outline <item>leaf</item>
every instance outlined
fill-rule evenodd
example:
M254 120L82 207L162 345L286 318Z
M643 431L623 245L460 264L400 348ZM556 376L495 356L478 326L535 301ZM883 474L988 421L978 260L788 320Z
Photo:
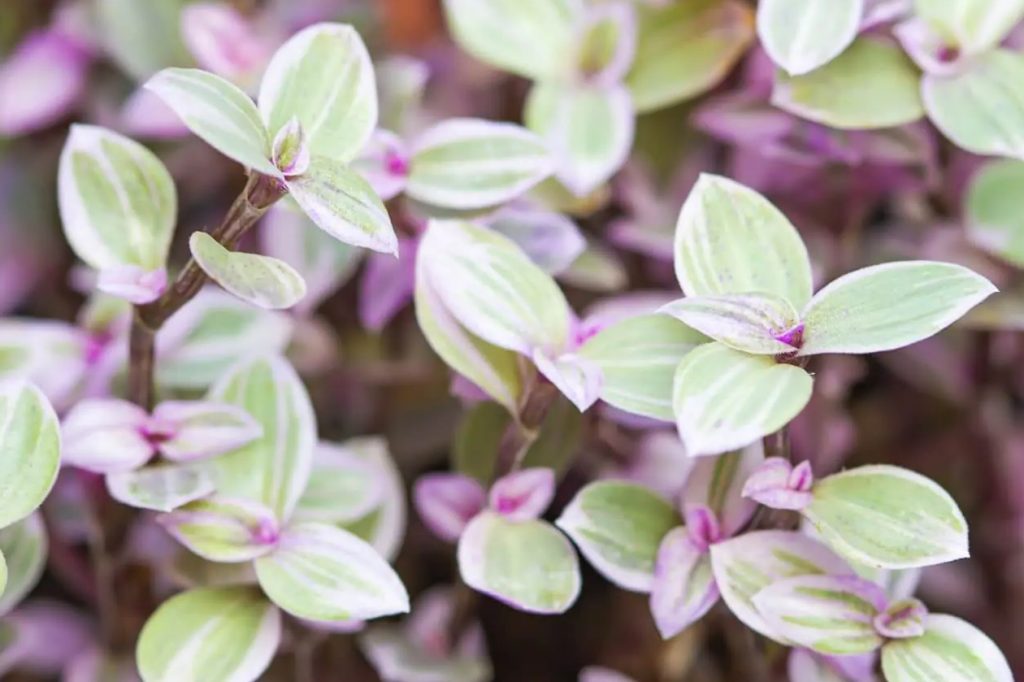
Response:
M208 144L229 158L260 173L275 176L280 174L271 161L270 138L257 109L250 97L233 84L217 75L198 69L169 68L161 71L147 82L145 87L159 97L181 120L189 129Z
M708 296L758 293L780 296L798 310L810 300L812 291L811 268L807 251L798 232L783 214L757 192L724 177L702 174L684 204L679 216L675 238L675 272L683 291L689 296Z
M677 300L663 307L660 312L669 314L699 332L734 349L754 354L776 355L795 351L794 346L779 339L799 324L798 314L790 303L783 298L773 295L752 293L714 296L693 296Z
M96 126L74 124L61 154L58 176L58 198L64 233L76 255L94 269L103 270L132 264L144 270L153 271L164 268L177 216L177 200L173 180L161 161L145 147L117 133Z
M74 325L59 321L17 317L0 319L0 381L23 380L37 385L57 409L65 410L73 400L84 379L86 371L85 352L88 340L87 335Z
M156 511L169 512L183 505L211 494L215 491L214 481L205 468L195 465L160 464L136 469L106 474L106 485L111 497L128 506Z
M188 401L164 401L157 405L147 425L147 429L164 434L167 438L159 443L160 452L169 460L177 462L195 461L224 453L245 445L262 435L262 427L245 411L233 406L208 401L192 400Z
M555 527L544 521L511 522L492 512L485 512L478 515L464 531L458 545L458 563L462 577L468 586L519 610L544 614L565 613L577 599L581 585L578 560L571 544Z
M965 218L967 234L972 243L1019 268L1024 268L1024 206L1021 195L1015 189L1024 185L1024 163L1014 160L1004 160L987 163L971 180L965 200Z
M926 622L926 632L922 637L890 641L883 647L881 661L883 671L887 682L919 682L923 680L941 680L945 682L1013 682L1014 677L1005 657L992 640L979 630L963 620L947 615L930 615Z
M800 413L810 399L813 381L808 373L796 366L776 363L772 358L745 354L718 343L704 345L688 354L679 365L674 376L673 403L679 433L690 456L715 455L744 447L782 428Z
M383 679L400 680L417 680L421 682L486 682L493 678L493 671L485 652L476 652L464 646L459 646L441 656L422 645L403 626L387 624L374 626L359 635L359 644L364 654ZM417 602L414 606L414 611L421 608Z
M35 386L19 381L11 381L0 384L0 528L6 527L24 518L43 503L56 479L61 459L61 442L58 418L48 401Z
M342 523L355 521L370 513L384 502L386 477L377 464L358 455L349 449L328 443L321 442L317 445L310 480L298 504L296 515L305 521L315 521L327 523Z
M272 601L289 613L297 617L319 621L340 621L363 620L409 611L408 595L398 576L372 546L347 531L326 524L304 523L284 529L276 549L271 553L256 560L255 565L260 585Z
M759 3L757 18L758 34L762 44L773 61L792 75L802 75L821 67L842 53L854 41L860 27L864 6L864 0L836 0L824 3L813 0L766 0Z
M181 0L153 0L143 3L132 0L98 0L95 9L96 26L93 30L117 65L136 80L143 80L164 67L189 65L191 59L182 39L180 28L182 7L185 3Z
M894 569L910 568L944 563L968 556L968 528L962 513L948 493L930 479L905 469L884 465L860 467L827 477L816 483L813 489L813 500L803 513L832 548L854 561L870 566Z
M357 521L345 523L342 527L354 533L371 544L384 558L390 561L397 555L406 531L407 510L406 505L406 490L402 476L391 456L386 441L381 437L360 437L351 439L341 445L321 443L317 450L342 448L374 466L383 481L382 502L374 511Z
M149 417L145 410L130 402L112 398L105 399L95 398L79 401L66 415L62 425L63 463L97 473L105 473L135 469L145 464L156 452L156 448L143 433Z
M143 627L136 650L138 668L144 682L182 682L186 680L214 679L226 682L249 682L260 677L276 653L281 637L281 613L257 591L248 587L219 587L194 589L174 596L162 604Z
M443 472L422 474L416 481L412 492L413 502L422 522L434 535L445 542L456 543L470 521L487 506L487 491L475 480L462 474Z
M192 502L158 518L159 522L171 535L192 552L210 561L228 563L247 562L274 551L280 532L273 511L261 504L239 498L228 498L219 495Z
M667 315L651 314L631 317L613 324L600 331L580 348L579 355L596 363L604 376L600 396L602 400L627 412L665 421L673 421L672 398L672 383L675 369L686 355L698 346L707 342L706 337Z
M803 315L805 328L800 355L827 353L872 353L900 348L933 336L953 323L997 290L987 279L960 265L928 261L906 261L868 267L840 277L818 292L806 308Z
M710 558L706 550L691 541L687 528L680 526L669 532L659 546L650 601L650 608L657 627L663 639L668 639L678 634L705 615L718 600L720 595L711 568Z
M534 85L525 104L524 119L528 128L542 137L554 156L556 178L575 195L583 196L596 189L618 171L627 159L634 137L635 118L630 93L622 86L616 85L603 88L581 85L568 85L556 82L542 82Z
M451 455L451 471L471 477L483 486L488 486L494 477L500 444L511 421L511 416L506 408L494 402L484 401L474 405L464 412L455 434Z
M758 633L783 644L790 643L767 624L752 602L753 598L766 587L783 579L806 575L853 575L846 563L825 546L809 537L796 532L768 530L752 532L712 545L710 549L713 572L722 597L732 612L746 625Z
M1024 105L1019 96L1020 83L1024 76L1024 56L1007 50L997 49L977 57L960 73L951 76L925 75L921 90L925 108L931 121L949 139L963 149L978 154L1024 158Z
M554 496L556 484L555 471L546 467L520 468L505 475L494 482L488 494L489 507L507 520L518 522L530 521L538 518L546 511Z
M580 447L585 418L574 405L563 397L552 404L540 427L536 437L527 449L522 458L522 468L545 467L554 470L558 476L564 475L571 464Z
M651 490L637 484L614 481L599 481L585 486L573 499L555 523L573 540L584 556L601 574L618 586L635 592L650 592L654 579L655 562L659 545L670 530L681 523L681 519L671 504Z
M287 180L288 191L309 218L321 229L342 242L376 251L397 255L397 241L387 209L367 182L353 171L335 160L314 154L306 174Z
M637 112L646 113L692 98L710 89L723 80L747 50L754 38L754 24L752 12L744 3L731 0L690 0L680 2L638 7L639 23L637 50L627 81Z
M925 115L919 88L919 74L914 64L897 45L866 37L857 40L843 53L823 67L802 76L777 75L772 95L772 104L799 117L838 129L857 130L888 128L913 122Z
M292 307L305 296L306 286L302 276L286 263L268 256L230 251L207 233L197 231L192 234L189 241L190 249L194 259L208 276L228 291L249 303L267 309L280 309Z
M555 211L528 205L513 204L504 207L488 219L488 226L512 240L537 264L549 274L557 275L566 271L580 256L586 248L586 241L579 227L568 217Z
M551 79L569 74L569 63L575 43L577 25L583 15L583 4L577 0L445 0L444 5L450 30L459 46L478 59L501 69L532 79Z
M272 137L294 117L299 120L313 155L331 159L333 163L343 164L353 159L366 143L377 123L378 111L376 85L369 55L360 36L351 26L333 23L320 23L304 29L293 36L277 50L266 69L258 96L259 110Z
M583 413L599 399L603 382L603 376L599 367L594 362L575 353L566 353L551 357L539 349L533 352L532 358L537 370Z
M922 18L952 46L969 55L977 54L997 46L1024 17L1024 2L1020 0L914 0L914 8L916 15Z
M680 495L688 508L697 505L705 507L714 514L722 538L731 537L742 529L752 517L757 508L757 504L741 496L745 483L765 460L762 443L756 442L740 451L727 453L716 457L699 458L691 467Z
M0 530L0 563L5 562L4 573L5 580L0 585L0 617L9 613L29 594L39 581L45 568L48 546L48 539L42 517L39 513L33 513L14 524Z
M243 361L228 372L210 389L211 398L243 408L263 427L262 437L245 446L211 461L211 472L214 476L219 494L247 499L267 505L282 523L288 519L306 488L310 475L316 438L316 422L308 393L292 367L282 358L274 355Z

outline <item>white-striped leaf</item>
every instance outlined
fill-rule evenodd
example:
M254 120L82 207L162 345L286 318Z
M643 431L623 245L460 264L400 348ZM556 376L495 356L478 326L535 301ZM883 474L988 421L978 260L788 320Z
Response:
M542 140L520 126L477 119L449 119L429 129L417 138L413 147L406 193L413 198L428 204L456 209L478 209L497 205L517 197L552 173L553 162Z
M86 350L88 346L88 334L74 325L59 321L17 317L0 319L0 381L23 380L38 386L59 411L66 409L83 381L87 369L86 360Z
M298 519L328 523L343 523L355 521L367 515L383 503L385 497L386 477L378 464L343 446L322 442L316 448L310 481L299 502L295 514Z
M0 530L0 555L6 563L6 585L0 588L0 616L4 616L17 606L31 591L37 584L45 567L48 545L46 531L41 514L34 513L14 524Z
M964 203L967 234L973 244L1020 268L1024 268L1024 196L1015 190L1024 185L1024 162L1013 160L1003 160L986 164L972 179Z
M757 503L742 496L743 485L765 460L763 445L758 441L740 451L727 453L717 457L699 458L690 470L681 493L681 498L686 505L701 505L714 513L722 537L731 537L741 530L752 517L757 507Z
M523 611L546 614L564 613L576 600L582 587L577 556L570 541L552 525L542 520L511 522L492 512L483 512L475 517L463 533L458 546L458 562L462 578L468 586Z
M298 119L305 134L307 144L314 155L326 157L338 163L345 163L354 158L366 143L377 123L378 111L376 85L369 55L359 34L350 26L342 24L320 23L309 27L294 35L275 53L263 77L258 98L259 108L272 139L293 117Z
M830 476L817 482L812 489L813 501L802 512L831 547L851 560L869 566L893 569L910 568L944 563L969 556L967 523L956 503L946 491L930 479L905 469L884 465L861 467Z
M61 154L58 178L58 198L64 233L75 254L83 261L97 270L110 270L125 266L135 266L147 272L157 271L164 268L176 220L177 202L173 180L161 161L145 147L117 133L95 126L74 124Z
M156 511L169 512L183 505L211 494L215 491L214 480L204 467L198 465L166 464L160 464L136 469L107 474L106 485L111 497L128 506Z
M307 391L292 367L282 357L268 356L242 362L224 375L211 390L211 398L244 408L263 427L263 435L246 446L211 460L211 472L214 476L219 494L253 500L271 508L282 523L288 519L306 488L310 474L316 438L316 421Z
M637 484L614 481L600 481L588 485L577 493L558 519L556 523L574 542L588 561L603 575L619 587L638 592L649 592L653 584L655 561L659 545L666 534L681 523L681 519L671 504L654 492Z
M706 614L717 602L720 596L711 567L710 557L705 548L692 541L687 527L679 526L668 533L659 546L649 604L657 628L663 639L674 637Z
M221 682L253 682L266 670L277 651L281 635L281 613L255 589L247 587L196 588L177 595L162 604L143 627L136 650L138 668L144 682L198 682L202 680L217 680Z
M701 333L732 348L754 354L776 355L795 351L794 346L779 339L799 324L798 314L786 299L770 294L751 293L714 296L693 296L677 300L663 307L660 311L676 318Z
M268 256L230 251L207 233L197 231L192 234L189 241L192 256L209 277L231 293L245 301L266 309L279 309L290 308L305 296L307 286L301 275L285 262Z
M688 354L679 365L674 376L673 405L679 432L691 456L714 455L742 448L784 427L804 408L811 396L813 381L809 374L796 366L776 363L771 357L750 355L718 343L704 345Z
M0 529L27 516L43 502L56 480L61 456L60 428L57 416L46 398L35 386L19 381L0 383Z
M800 355L826 353L873 353L902 347L933 336L953 323L997 290L988 280L966 268L955 264L926 261L905 261L872 266L850 273L832 282L816 294L804 311L803 320L805 327Z
M228 563L246 562L265 555L274 550L279 534L277 521L272 510L259 503L239 498L214 496L194 501L158 518L159 522L171 535L192 552L210 561Z
M812 538L796 532L768 530L751 532L710 546L713 573L723 598L730 609L744 624L759 633L783 644L791 643L771 628L751 601L761 591L772 584L784 579L805 575L854 575L846 563L825 546Z
M215 456L247 444L261 435L262 427L247 413L237 407L213 402L197 400L180 401L168 400L158 404L149 419L150 427L167 427L168 438L159 443L159 450L164 457L175 462L195 461Z
M277 176L278 172L271 160L270 137L255 105L250 97L232 83L212 73L197 69L172 68L163 70L147 82L145 87L160 97L167 106L171 108L192 132L224 155L241 164L258 172Z
M531 358L539 373L553 384L582 413L589 408L599 399L604 381L600 367L594 362L575 353L568 353L551 355L536 349Z
M972 625L960 619L946 615L929 615L926 621L926 631L922 637L890 641L882 649L881 663L886 682L930 682L940 680L944 682L1013 682L1014 676L1004 655L989 637Z
M914 0L915 14L929 23L932 29L951 45L967 55L977 54L997 46L1024 17L1024 0Z
M321 443L317 450L336 450L341 448L374 466L382 483L382 500L373 511L357 520L341 523L342 527L370 543L387 561L392 561L398 553L405 535L407 520L406 488L402 477L389 451L386 440L381 437L361 437L348 440L341 444Z
M334 526L315 523L304 523L283 529L276 550L256 560L255 565L260 585L269 598L290 614L305 619L334 622L369 619L409 611L409 601L407 593L398 576L373 547L353 534Z
M798 310L811 298L812 286L810 263L806 248L798 232L783 214L757 192L726 178L703 174L695 185L680 212L675 235L675 271L683 291L689 296L709 296L758 293L780 296Z
M775 63L793 75L805 74L827 63L840 54L852 43L859 30L864 7L864 0L831 0L825 3L818 0L763 0L758 4L757 22L758 34L762 44Z

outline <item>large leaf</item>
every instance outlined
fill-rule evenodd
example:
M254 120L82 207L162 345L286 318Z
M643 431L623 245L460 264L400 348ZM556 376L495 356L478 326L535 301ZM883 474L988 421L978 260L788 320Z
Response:
M255 566L260 585L269 598L287 612L297 617L319 621L342 621L363 620L409 611L408 595L396 573L371 545L345 530L325 524L303 523L284 529L274 552L256 559Z
M212 496L183 506L172 512L158 517L159 522L177 540L194 553L210 561L226 563L237 563L246 562L267 554L273 550L279 535L278 525L272 511L263 505L249 500L219 496Z
M0 596L0 616L4 616L17 606L37 584L45 568L48 545L46 530L41 514L34 513L14 524L0 530L0 555L6 563L6 583Z
M933 680L945 682L1013 682L1014 676L1005 657L995 644L982 632L965 621L946 615L931 615L927 618L925 635L917 638L891 641L882 648L882 669L888 682L929 682Z
M689 296L708 296L759 293L780 296L798 310L811 298L812 286L809 257L800 235L782 213L757 192L726 178L702 174L681 209L675 235L675 270L682 289Z
M654 574L654 567L659 545L669 530L680 524L681 520L672 505L651 490L637 484L613 481L602 481L587 485L573 499L555 523L570 536L583 554L598 571L618 586L632 591L645 592L651 590Z
M794 351L794 345L786 343L782 340L799 322L798 315L789 302L778 296L757 293L714 296L693 296L677 300L663 307L661 311L673 316L692 328L732 348L754 354L778 355Z
M294 116L301 125L309 148L314 155L328 158L335 162L344 163L354 158L366 143L377 123L378 110L376 86L370 57L360 36L350 25L322 23L306 28L293 36L275 53L263 77L258 98L259 108L272 139Z
M144 682L180 682L206 680L216 680L224 682L251 682L257 679L269 665L277 650L281 634L281 613L256 590L246 587L198 588L176 595L161 605L143 627L136 650L139 671Z
M1016 190L1024 185L1024 163L1013 159L988 163L973 177L964 202L965 219L968 237L974 244L1020 268L1024 268L1024 196Z
M813 381L809 374L796 366L776 363L771 357L750 355L718 343L704 345L688 354L679 365L674 376L673 405L679 432L691 456L715 455L744 447L784 427L804 408L811 396Z
M928 478L899 467L878 465L860 467L827 477L813 485L813 501L802 513L812 522L824 541L849 559L870 566L894 569L911 568L948 562L969 556L967 524L956 503L946 491Z
M279 309L292 307L306 295L306 285L301 275L285 262L268 256L231 251L223 246L207 233L197 231L190 236L189 244L193 257L207 275L228 291L245 301L266 309Z
M807 355L831 352L840 353L871 353L903 347L930 337L949 326L997 290L988 280L968 269L955 264L925 261L908 261L884 264L861 269L837 279L817 293L804 311L803 320L805 327L800 354Z
M60 464L61 451L60 428L57 416L46 398L35 386L19 381L0 383L0 529L27 516L43 502L55 482Z
M215 489L214 480L202 465L159 464L142 468L107 474L106 479L107 490L112 497L122 503L137 508L166 512L213 493Z
M163 70L147 82L146 87L160 97L195 134L224 155L257 172L272 175L279 174L271 160L270 138L258 111L251 98L233 84L214 74L198 69L171 68Z
M915 13L927 22L940 37L965 54L976 54L997 46L1016 24L1024 18L1024 0L914 0Z
M829 2L821 2L817 0L762 0L758 6L757 22L758 32L762 44L775 63L793 75L805 74L827 63L840 54L852 43L858 32L864 7L864 0L833 0Z

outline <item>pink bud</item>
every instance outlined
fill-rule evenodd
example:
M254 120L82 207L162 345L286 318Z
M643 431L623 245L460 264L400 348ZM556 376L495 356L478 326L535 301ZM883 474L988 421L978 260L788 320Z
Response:
M433 533L445 541L454 542L458 540L469 521L484 508L486 501L486 493L480 484L473 479L460 474L443 473L425 474L416 481L413 491L413 501L422 520Z
M687 505L684 515L689 539L700 552L706 552L711 545L723 539L718 520L714 512L705 505Z
M743 497L752 499L770 508L800 511L812 502L811 490L813 483L813 475L809 462L803 462L794 468L786 459L775 457L765 460L747 480L742 491Z
M311 156L302 126L298 119L294 117L276 133L273 145L273 161L276 167L286 176L291 177L300 176L308 170L311 160Z
M147 271L140 267L133 265L123 265L104 270L100 272L97 285L98 289L113 296L124 299L136 304L144 304L152 302L159 298L167 288L167 271L162 268L151 271Z
M506 518L515 521L525 521L539 518L549 505L554 495L555 487L555 476L553 470L546 468L532 468L511 473L496 481L491 489L489 499L491 508Z

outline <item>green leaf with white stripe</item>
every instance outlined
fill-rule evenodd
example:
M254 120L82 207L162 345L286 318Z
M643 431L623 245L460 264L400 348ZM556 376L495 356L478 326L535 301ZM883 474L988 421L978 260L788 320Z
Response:
M664 306L660 311L672 316L705 335L732 348L754 354L775 355L794 351L794 347L779 340L778 337L799 324L799 316L790 303L781 297L768 294L751 293L715 296L699 296L683 298Z
M361 37L351 26L333 23L322 23L308 27L296 34L276 51L264 75L258 97L259 110L272 139L293 117L297 118L305 134L305 140L312 153L342 163L352 160L364 146L376 126L378 111L376 84L369 55Z
M792 75L802 75L824 65L840 54L852 43L858 32L864 8L864 0L833 0L829 2L821 2L817 0L763 0L758 4L757 27L761 43L773 61Z
M946 491L930 479L903 468L885 465L860 467L827 477L814 484L812 503L802 512L828 545L851 560L869 566L892 569L902 569L940 564L969 556L967 523L956 503Z
M555 523L574 541L584 556L599 572L619 587L636 592L649 592L653 582L655 561L661 541L668 532L683 522L674 507L662 497L642 485L616 481L599 481L588 485L579 491Z
M675 233L675 271L683 291L689 296L708 296L759 293L782 297L798 310L811 298L812 288L811 269L807 250L798 232L785 216L760 194L736 182L723 177L704 174L699 179L682 207Z
M314 620L339 622L370 619L409 611L409 601L407 593L398 576L373 547L353 534L334 526L315 523L302 523L283 530L276 549L271 553L256 560L255 565L260 585L269 598L284 610L297 617Z
M7 614L25 598L37 584L45 568L48 545L46 530L41 515L36 512L16 523L0 530L0 555L6 562L6 587L0 587L0 616Z
M872 266L848 274L832 282L816 294L803 313L805 327L801 355L828 353L871 353L900 348L933 336L958 320L971 309L997 291L990 281L970 270L956 264L928 261L905 261Z
M143 627L136 650L138 668L144 682L197 682L201 680L217 680L221 682L253 682L266 670L277 651L281 635L281 613L255 589L247 587L217 587L195 589L176 595L162 604Z
M221 153L244 166L262 173L277 176L278 172L271 160L271 145L270 138L259 112L251 98L232 83L214 74L197 69L170 68L161 71L147 82L145 87L154 93L170 107L192 132Z
M746 354L719 343L711 343L698 348L687 355L678 366L674 377L673 406L680 435L690 456L715 455L742 448L782 428L800 413L811 397L813 380L807 372L796 366L776 363L771 357Z
M417 138L413 149L406 193L413 198L428 204L456 209L478 209L497 205L517 197L552 173L553 162L542 140L520 126L477 119L449 119L429 129Z
M158 464L137 469L107 474L106 485L111 497L128 506L156 511L169 512L183 505L213 493L215 489L214 481L203 464Z
M972 243L1019 268L1024 268L1024 195L1016 190L1024 185L1024 162L1013 160L1001 160L987 164L973 177L965 199L965 217L967 234Z
M61 451L60 428L57 416L47 399L35 386L21 381L10 381L0 385L0 529L24 518L42 504L55 482L60 464Z
M214 496L189 503L172 512L158 517L160 524L176 539L194 553L210 561L228 563L246 562L269 553L273 548L278 536L277 522L271 510L263 505L249 500L219 496Z
M333 523L353 522L369 514L383 502L385 496L386 476L377 463L359 455L351 449L344 446L321 442L316 448L311 478L296 509L296 517L306 521Z
M211 460L211 472L214 476L218 493L226 496L244 498L268 505L282 522L288 519L306 488L309 479L316 440L316 421L307 391L292 367L280 356L266 356L245 361L228 371L211 389L210 398L243 408L262 426L263 435L246 446Z
M927 22L934 31L948 44L959 49L961 53L971 55L985 51L997 46L1024 17L1024 0L914 0L915 14Z
M58 175L58 200L65 237L78 257L97 271L132 264L150 272L164 267L176 221L177 201L173 180L161 161L145 147L119 134L97 126L74 124L61 154Z
M943 682L1013 682L1014 676L1004 655L989 637L972 625L960 619L946 615L931 615L927 617L925 635L915 638L889 641L882 649L881 663L886 682L931 682L939 680Z
M319 443L317 460L321 458L325 448L332 450L342 449L374 467L381 482L381 500L374 510L358 519L341 523L342 528L351 532L370 543L388 562L394 560L405 536L407 520L406 490L402 476L389 451L387 441L382 437L359 437L348 440L341 444ZM297 510L296 519L301 518Z
M249 303L265 309L283 309L292 307L306 295L306 284L301 275L285 262L268 256L230 251L206 232L193 232L189 241L192 256L207 275L229 292Z

